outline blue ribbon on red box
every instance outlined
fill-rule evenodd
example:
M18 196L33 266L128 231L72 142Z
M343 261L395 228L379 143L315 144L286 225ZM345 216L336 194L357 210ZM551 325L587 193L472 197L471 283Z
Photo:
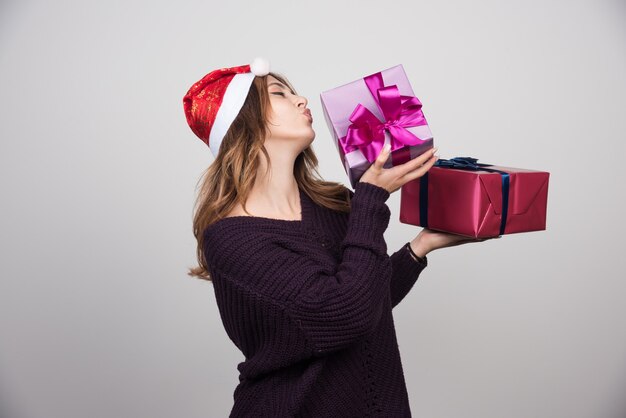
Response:
M509 197L510 183L510 176L508 172L486 167L493 166L493 164L477 163L478 159L470 157L457 157L450 159L439 159L432 167L459 169L473 171L481 171L496 172L501 174L502 184L502 214L499 235L503 235L507 221ZM428 171L420 179L420 219L422 227L427 228L428 226Z

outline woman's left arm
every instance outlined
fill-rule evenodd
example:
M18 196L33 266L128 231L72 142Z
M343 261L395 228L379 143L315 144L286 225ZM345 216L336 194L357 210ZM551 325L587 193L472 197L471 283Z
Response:
M426 266L428 261L426 255L417 259L414 258L406 243L398 250L390 256L392 267L392 274L390 282L390 289L392 308L396 306L408 293L412 288Z
M392 264L392 275L390 285L392 308L396 306L410 291L417 280L421 272L427 265L427 259L426 254L434 250L473 242L480 242L493 238L470 238L456 234L448 233L424 228L411 242L406 244L401 248L390 256Z

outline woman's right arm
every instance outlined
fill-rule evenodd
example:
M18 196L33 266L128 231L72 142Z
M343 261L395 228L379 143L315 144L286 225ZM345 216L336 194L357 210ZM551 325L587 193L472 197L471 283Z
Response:
M274 306L273 312L282 312L293 323L297 325L314 353L321 354L343 349L370 333L376 326L381 316L383 305L388 298L392 268L383 234L389 223L390 211L385 202L393 190L431 165L418 166L429 156L419 157L404 164L387 170L381 169L386 157L381 153L378 160L371 166L357 185L352 199L346 234L340 245L340 262L336 267L322 264L313 259L303 250L294 250L288 245L274 245L263 242L262 234L242 229L217 236L208 233L205 244L212 256L207 259L214 271L226 280L236 280L241 288L247 288L247 294ZM264 334L270 332L260 316L256 318ZM288 344L289 337L275 335L271 338L285 338ZM217 303L230 304L229 299ZM246 310L246 305L236 308Z
M313 345L314 351L319 354L342 349L371 332L377 324L380 318L385 298L389 298L389 282L392 270L383 234L389 223L390 211L385 202L391 194L385 189L369 183L359 182L355 187L355 192L352 199L346 234L340 246L341 260L334 274L328 274L316 264L303 263L298 280L299 290L296 297L287 305L287 311L297 322ZM294 257L293 263L299 263Z

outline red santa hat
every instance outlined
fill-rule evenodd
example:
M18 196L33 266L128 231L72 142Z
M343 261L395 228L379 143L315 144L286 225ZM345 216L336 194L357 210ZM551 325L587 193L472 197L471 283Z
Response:
M208 145L213 155L217 156L220 145L227 131L237 116L243 105L255 76L264 76L268 74L270 66L268 60L261 58L255 58L251 64L214 70L192 85L182 100L187 123L195 134Z

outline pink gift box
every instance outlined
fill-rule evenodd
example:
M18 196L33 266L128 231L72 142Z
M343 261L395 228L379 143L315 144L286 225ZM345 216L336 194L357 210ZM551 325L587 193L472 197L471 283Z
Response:
M508 199L503 192L503 175L497 172L475 171L445 167L434 165L424 176L404 184L401 189L400 208L400 223L416 225L475 238L495 237L501 235L502 229L504 234L546 230L547 197L548 193L549 172L490 165L483 168L499 170L508 174L509 182ZM505 224L502 226L503 214L503 204L506 209ZM438 160L438 163L452 160Z
M325 118L347 175L353 188L363 174L371 165L385 144L391 144L391 154L385 165L386 169L406 162L417 157L433 147L433 136L423 114L420 101L415 95L401 64L393 67L341 86L321 93L320 97Z

